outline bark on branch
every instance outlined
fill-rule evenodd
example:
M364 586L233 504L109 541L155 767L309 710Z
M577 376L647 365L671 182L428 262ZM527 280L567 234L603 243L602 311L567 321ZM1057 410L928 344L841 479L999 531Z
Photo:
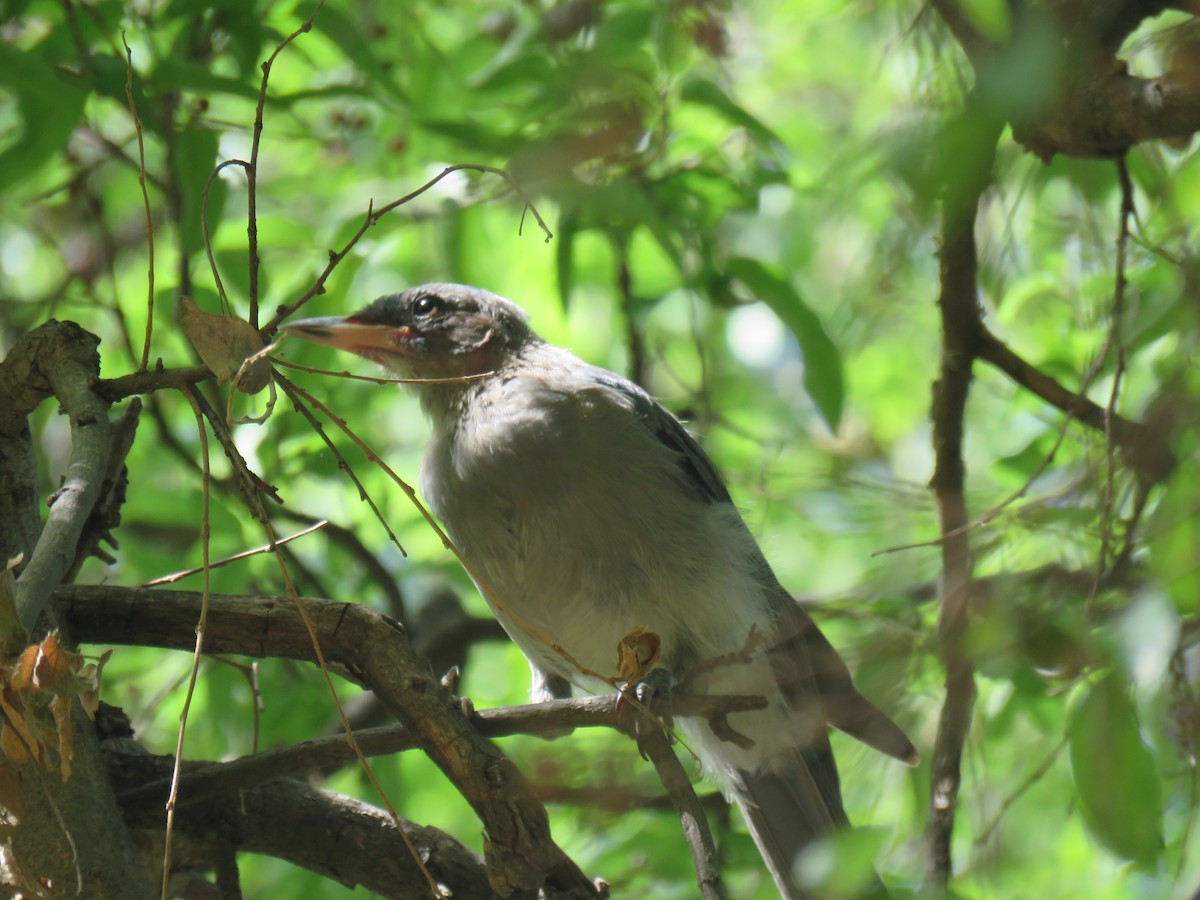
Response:
M401 900L428 895L428 884L386 814L366 803L272 773L260 773L258 779L232 790L205 791L188 789L175 821L178 856L188 860L190 869L217 868L221 857L240 851L276 857L352 888L360 885L382 896ZM152 804L136 800L145 784L169 785L173 758L151 755L123 742L109 742L104 751L129 827L137 830L148 846L147 856L161 859L163 789ZM455 899L488 900L494 899L482 858L439 829L401 823L436 882L450 888ZM186 772L203 771L206 764L187 763Z
M362 606L323 600L304 600L304 605L331 668L370 688L394 717L406 725L423 751L438 765L479 815L487 833L486 856L493 889L503 897L546 887L580 896L596 896L596 888L552 840L546 810L518 769L469 723L455 698L434 679L412 650L400 624ZM65 617L88 641L192 649L200 605L199 593L97 586L74 588L60 595ZM211 595L205 643L206 652L309 660L313 651L306 627L294 603L290 599Z
M1012 126L1014 138L1047 162L1057 153L1084 158L1118 158L1143 141L1187 138L1200 129L1200 86L1188 67L1172 68L1149 79L1131 75L1124 60L1117 55L1125 39L1144 21L1170 8L1196 13L1196 3L1155 0L1053 0L1047 4L1010 3L1012 19L1007 39L998 42L982 35L954 0L931 0L931 5L964 50L976 73L976 91Z
M953 161L956 178L948 184L943 201L939 307L943 335L940 373L933 392L932 410L935 469L932 481L941 532L942 571L939 586L939 634L946 673L946 695L940 716L931 765L931 796L927 822L926 887L944 893L951 873L951 841L960 781L960 765L975 695L972 664L960 644L968 623L972 585L972 566L965 495L965 469L962 451L965 414L974 360L978 353L982 331L977 291L977 256L974 230L979 199L989 180L1001 123L970 108L957 124L959 152Z
M0 366L0 459L6 464L0 482L0 546L6 554L29 553L16 584L14 613L24 628L38 637L61 624L51 595L73 569L85 525L103 488L111 448L108 404L91 390L98 373L97 339L73 323L50 321L21 338ZM57 749L70 759L56 758L58 768L47 771L35 761L2 760L6 775L2 804L5 822L18 824L0 852L0 877L7 886L43 884L66 896L127 897L133 900L151 897L149 881L125 830L102 763L96 733L78 703L72 705L69 744L60 739ZM36 467L26 418L40 403L54 397L70 420L71 452L64 482L53 498L46 525L39 529L36 507ZM24 648L5 645L4 653L15 655ZM6 645L21 628L6 629ZM71 777L63 781L63 763L69 762Z

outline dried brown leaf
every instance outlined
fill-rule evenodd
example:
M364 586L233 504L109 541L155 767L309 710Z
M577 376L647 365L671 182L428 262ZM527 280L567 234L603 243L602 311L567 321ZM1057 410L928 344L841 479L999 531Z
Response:
M38 655L38 645L32 644L24 648L18 656L16 661L7 680L7 686L16 692L27 692L33 690L35 668Z
M637 626L618 643L618 673L620 678L627 682L640 681L653 667L654 663L658 660L661 647L661 639L658 634L647 630L645 626Z
M25 763L32 760L41 765L44 759L44 747L26 720L26 709L16 692L6 688L0 692L0 751L6 760L13 763Z
M225 384L235 376L245 359L262 350L264 345L258 331L246 321L234 317L213 314L202 311L192 299L181 295L177 309L177 317L181 327L203 361L217 377L219 383ZM248 394L254 394L262 390L270 381L270 363L261 358L248 367L238 385L239 390Z
M52 631L38 646L34 665L33 682L38 689L55 691L60 682L69 677L78 662L78 658L60 645L56 631Z

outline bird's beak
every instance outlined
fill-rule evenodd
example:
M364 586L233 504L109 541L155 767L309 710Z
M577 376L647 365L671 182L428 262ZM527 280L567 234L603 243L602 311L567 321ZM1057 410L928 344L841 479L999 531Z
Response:
M311 342L341 350L348 351L375 361L380 361L379 351L395 354L404 353L406 341L413 335L410 328L356 322L351 318L333 316L305 319L283 324L280 330L288 334Z

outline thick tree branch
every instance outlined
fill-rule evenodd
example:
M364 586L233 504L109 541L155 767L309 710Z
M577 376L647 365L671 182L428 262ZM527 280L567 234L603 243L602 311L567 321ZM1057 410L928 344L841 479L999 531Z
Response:
M95 556L111 564L116 561L99 546L103 541L116 548L117 540L114 533L121 521L121 509L125 501L128 482L126 459L132 448L142 407L141 401L135 397L111 426L111 444L99 495L88 518L77 546L75 557L64 580L69 583L74 581L81 567L89 557Z
M95 384L95 391L111 403L132 396L146 394L165 389L179 389L211 379L215 377L208 367L203 365L189 368L171 369L161 369L139 372L111 379L98 379Z
M931 766L931 798L927 823L926 887L938 892L945 891L952 869L950 848L960 780L961 760L975 695L972 665L961 645L970 612L972 566L965 495L965 470L962 451L964 420L974 360L982 331L977 293L977 259L974 229L979 200L989 180L1000 124L970 108L955 126L957 141L948 144L955 156L945 161L953 175L943 199L939 307L943 332L940 374L934 386L932 410L935 469L931 484L935 494L941 535L942 572L939 585L940 605L938 627L946 673L946 695L940 716Z
M175 825L189 868L202 868L207 861L215 868L220 857L232 850L274 856L350 887L361 886L382 896L401 899L428 895L428 884L386 814L368 803L265 772L256 782L245 784L236 791L190 792L189 803L180 806ZM127 801L146 783L169 785L172 758L150 755L112 742L104 750L129 826L144 832L156 851L161 841L161 811L166 791L152 804ZM450 888L455 898L493 898L482 859L443 831L403 821L402 825L434 879ZM194 771L198 764L188 764L188 771Z
M318 770L354 763L356 756L342 735L266 751L225 762L190 762L181 780L180 808L218 794L241 791L273 778L299 777ZM537 704L472 711L471 722L481 735L492 738L522 735L556 737L565 729L593 727L622 728L616 695L547 701ZM676 714L706 717L762 708L766 704L763 697L686 695L673 698L672 711ZM417 736L403 724L355 730L355 738L365 756L379 756L420 748ZM136 783L119 798L127 814L145 808L161 809L169 788L169 780ZM70 602L89 603L87 599L77 595ZM62 596L72 596L74 589L69 589Z
M78 586L62 590L58 597L75 628L89 641L187 648L191 645L183 623L191 624L199 603L199 594L120 588ZM210 625L205 637L209 651L312 659L312 650L298 616L288 616L292 604L272 598L210 596ZM355 756L341 736L262 753L226 763L190 764L182 779L179 809L261 785L263 781L351 762ZM480 734L494 737L519 733L550 735L578 727L627 727L616 696L554 701L528 706L473 712L470 723ZM686 840L692 849L702 896L715 899L723 896L715 847L700 803L664 736L646 748L681 819ZM672 713L720 720L732 712L762 708L765 698L682 695L672 699ZM355 737L368 756L424 746L420 733L409 725L361 730ZM160 810L170 783L166 778L136 781L121 796L122 806L131 817ZM305 600L310 616L318 625L344 613L343 605L324 601ZM336 647L323 640L328 659L342 661L348 674L355 677L365 668L339 654ZM386 633L385 617L362 610L378 631ZM413 680L412 672L397 670L391 676L402 684ZM353 633L338 638L341 646L354 648L357 635ZM359 678L377 691L385 687ZM237 610L235 618L225 615L231 606ZM344 621L338 628L358 630Z
M1166 73L1153 79L1131 76L1120 61L1115 61L1105 69L1096 68L1067 87L1064 98L1057 106L1052 116L1031 124L1014 123L1014 137L1046 162L1059 153L1074 157L1112 159L1122 157L1135 145L1146 141L1187 138L1200 129L1200 86L1189 79Z
M110 451L109 405L90 389L98 372L97 339L73 323L50 321L22 338L0 368L0 444L6 445L0 459L28 464L29 431L25 418L39 403L53 395L69 417L72 441L67 472L40 535L31 535L30 514L24 509L35 478L33 471L4 472L4 511L16 513L12 519L0 518L0 547L27 552L31 536L37 540L15 586L15 610L25 628L38 635L61 625L51 593L71 572L85 524L101 490ZM57 749L70 755L49 772L32 761L6 760L10 788L4 793L4 821L18 824L5 844L0 881L50 884L66 895L150 897L150 884L125 830L101 761L96 733L78 703L71 707L69 743L59 742ZM6 645L5 652L14 655L24 648ZM69 763L71 775L65 782L61 775Z
M454 698L429 673L411 649L399 623L363 607L329 601L307 600L305 606L331 667L370 687L393 715L409 727L423 750L443 771L477 812L486 827L488 867L494 890L502 896L549 887L595 897L595 888L552 840L545 809L517 768L471 726ZM191 649L201 599L197 593L100 587L75 589L62 597L65 617L93 642L128 642ZM206 652L307 659L313 654L308 632L294 604L286 598L259 599L255 604L240 596L213 595L210 599L205 645Z
M1090 428L1104 433L1110 428L1106 423L1106 410L1084 395L1074 393L1022 358L988 330L982 327L978 336L978 356L1009 376L1014 381ZM1159 483L1170 475L1177 462L1162 434L1139 422L1131 421L1114 414L1111 421L1111 433L1116 444L1122 451L1125 461L1151 484Z
M32 555L18 579L16 593L18 616L30 632L55 627L51 610L51 592L63 580L72 565L83 528L102 487L109 453L110 429L107 404L90 389L98 370L97 339L72 323L49 322L27 335L24 341L32 345L37 370L70 419L72 441L67 471L62 485L51 500L50 513ZM16 408L14 415L26 415Z
M954 0L931 0L931 4L966 53L976 73L976 89L1012 126L1015 139L1046 161L1058 154L1086 158L1118 158L1143 141L1185 138L1200 130L1200 86L1188 72L1167 71L1156 77L1144 78L1131 75L1125 62L1116 56L1124 40L1144 21L1171 7L1196 13L1194 2L1153 0L1055 0L1043 5L1026 2L1010 4L1013 20L1007 41L997 44L982 35ZM1030 80L1029 71L1043 72L1043 77Z

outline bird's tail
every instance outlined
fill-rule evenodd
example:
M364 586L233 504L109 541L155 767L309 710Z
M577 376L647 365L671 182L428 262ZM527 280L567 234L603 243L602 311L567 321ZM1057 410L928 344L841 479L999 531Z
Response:
M848 824L842 804L838 775L834 758L827 741L821 741L819 745L785 751L754 772L738 771L735 778L735 796L757 846L785 900L803 900L812 896L801 887L795 875L795 865L802 851L809 845Z

